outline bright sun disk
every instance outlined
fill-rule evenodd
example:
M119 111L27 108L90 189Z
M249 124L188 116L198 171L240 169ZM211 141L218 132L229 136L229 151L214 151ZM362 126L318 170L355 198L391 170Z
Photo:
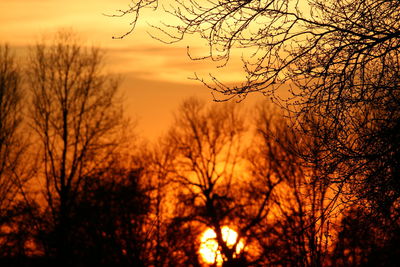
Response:
M201 237L201 243L199 251L203 259L203 261L209 264L212 264L216 262L218 266L222 265L223 260L221 253L218 248L218 243L216 239L216 234L213 229L209 228L205 231L204 231ZM221 229L223 239L226 243L228 247L232 247L236 242L238 235L236 232L227 226L223 226ZM236 247L236 255L240 253L244 246L243 242L240 240Z

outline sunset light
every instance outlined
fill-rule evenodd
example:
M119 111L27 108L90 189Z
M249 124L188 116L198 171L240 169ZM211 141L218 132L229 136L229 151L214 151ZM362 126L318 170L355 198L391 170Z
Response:
M29 267L119 266L124 267L180 266L213 267L315 266L400 266L400 56L400 0L140 0L0 0L0 266Z
M210 264L212 264L216 262L218 266L221 266L223 262L223 259L220 251L218 245L216 238L216 234L213 229L209 228L205 231L204 231L201 237L200 253L204 262ZM236 242L238 235L236 232L227 226L223 226L221 230L223 239L226 243L228 247L232 248ZM236 254L238 254L243 250L244 244L240 239L236 247Z

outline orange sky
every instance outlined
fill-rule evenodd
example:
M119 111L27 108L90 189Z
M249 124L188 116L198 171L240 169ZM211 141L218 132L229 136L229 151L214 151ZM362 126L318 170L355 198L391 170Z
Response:
M216 69L216 65L209 62L195 62L190 60L187 55L186 46L190 44L193 54L201 55L203 42L195 39L188 40L172 45L167 45L150 38L147 33L146 21L155 22L168 19L164 15L148 12L144 14L134 33L121 40L111 38L129 30L129 18L110 18L102 14L115 14L116 9L125 9L131 0L70 0L66 1L46 0L0 0L0 39L14 47L24 48L28 45L33 44L44 34L50 34L63 27L71 28L77 32L90 44L98 45L108 50L107 61L111 70L122 74L124 80L122 87L126 98L127 114L140 119L137 126L138 132L151 138L158 136L167 129L172 117L171 112L177 108L180 102L188 96L197 95L212 101L212 97L209 90L203 87L198 83L188 79L195 71L201 76L205 77L210 73L222 72ZM225 81L233 81L241 76L239 62L233 62L229 71L225 71Z

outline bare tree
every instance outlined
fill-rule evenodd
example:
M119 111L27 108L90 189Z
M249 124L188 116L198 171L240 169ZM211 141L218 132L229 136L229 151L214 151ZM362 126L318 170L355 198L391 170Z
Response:
M198 34L208 42L209 53L200 58L210 58L225 65L235 48L242 48L251 53L243 56L243 63L247 78L239 85L228 86L212 76L213 83L199 78L205 85L227 97L244 97L249 93L259 91L276 97L276 101L281 102L275 93L278 89L289 87L293 97L283 103L292 113L301 132L308 129L307 123L314 123L311 127L318 130L312 132L318 140L321 153L325 152L323 164L328 175L335 172L334 181L353 185L351 192L357 192L359 197L369 199L377 205L377 209L387 213L399 197L398 176L399 149L398 142L398 88L400 24L400 2L395 0L360 0L352 1L342 0L332 1L312 0L308 1L284 0L186 1L177 0L163 9L180 21L173 25L154 25L160 35L155 37L167 42L181 41L187 35ZM143 8L162 9L158 0L132 0L129 8L116 15L133 17L133 28Z
M18 128L22 120L21 103L22 96L21 79L21 73L16 65L14 57L10 53L8 46L1 46L0 51L0 134L0 205L1 209L8 207L13 200L17 190L18 190L18 184L15 180L14 173L20 157L18 149L20 144L18 138Z
M400 229L399 225L394 225L390 223L383 217L377 217L374 210L369 208L367 204L354 207L346 212L343 217L339 226L339 232L337 240L334 245L332 261L332 265L361 266L389 266L398 264L398 255L400 251L399 246Z
M176 117L175 123L168 135L162 140L147 169L148 175L155 177L154 196L153 204L154 210L154 264L168 264L175 265L184 264L196 266L200 264L198 257L200 243L198 238L205 227L211 227L217 234L216 239L223 259L226 266L257 266L286 264L310 266L321 266L328 263L333 231L329 225L336 219L331 215L335 202L333 187L320 169L318 154L314 154L312 165L298 157L298 151L313 148L314 144L308 138L299 138L279 111L268 105L259 106L256 123L256 137L248 144L245 137L249 133L246 129L243 118L233 105L207 107L204 103L191 99L183 103ZM238 243L231 246L224 242L221 229L226 225L233 227L238 233ZM246 248L237 254L239 240L244 242Z
M314 140L306 136L300 136L289 126L289 122L279 110L270 105L263 104L257 106L256 136L253 142L254 146L249 152L251 177L249 181L251 185L251 195L255 198L251 203L263 202L268 208L264 208L265 217L258 221L258 226L253 228L252 238L259 249L261 255L257 261L261 265L327 266L330 258L329 251L331 247L335 233L331 226L336 220L335 215L337 204L337 187L333 185L321 169L319 149L315 148ZM298 156L298 151L304 151L308 151L309 156L313 152L312 160L306 161Z
M199 247L198 237L202 231L209 227L215 231L220 249L226 262L232 262L235 257L236 245L230 248L222 238L222 227L233 223L235 206L236 192L238 182L237 171L242 146L241 139L244 132L243 121L237 106L229 105L209 107L197 99L189 99L183 103L176 116L175 123L168 134L165 144L167 149L171 151L173 157L165 167L168 173L167 179L171 182L170 188L174 188L170 194L174 191L173 202L165 205L174 206L173 213L170 207L170 222L168 227L169 249L174 251L174 256L181 255L181 259L176 264L188 264L199 265L198 251ZM186 240L182 240L181 236L174 231L178 231L186 236Z
M164 259L172 264L187 264L198 265L199 236L205 227L211 227L217 233L215 238L225 266L260 266L274 264L296 264L301 261L304 265L322 265L327 259L327 246L329 239L330 202L326 198L330 183L312 166L304 166L305 162L297 157L297 152L293 147L300 141L277 110L268 105L260 107L256 124L257 136L249 144L249 132L236 106L230 105L208 107L198 100L190 99L182 104L173 127L164 141L158 159L154 159L157 176L164 183L161 192L157 191L157 223L163 206L170 214L164 214L162 237L158 244L163 244ZM238 234L237 243L232 246L224 242L221 229L226 225L233 227ZM237 254L239 242L244 242L246 248ZM303 140L301 144L305 147L310 146ZM158 200L161 193L163 201ZM283 255L279 250L287 251Z
M151 185L150 197L151 203L151 210L147 227L149 229L150 251L152 252L147 255L150 265L158 267L159 266L173 265L173 256L169 254L173 250L167 236L169 222L174 215L171 211L171 207L168 203L173 203L170 192L174 189L171 183L170 175L173 173L173 162L175 155L175 148L169 145L170 144L167 138L162 138L152 146L151 149L146 149L142 148L140 159L145 167L143 169L144 175L148 180Z
M179 19L180 23L173 25L156 25L164 34L163 41L174 42L182 40L185 35L198 34L209 42L210 52L203 57L223 62L229 60L233 47L255 48L253 56L244 60L248 78L241 86L230 87L219 84L212 88L226 95L245 95L250 92L259 91L270 92L275 89L274 85L278 85L293 79L305 81L311 80L319 86L327 83L346 84L356 82L363 69L370 63L377 62L398 50L398 42L400 31L398 23L399 7L398 1L368 1L360 0L349 2L344 0L328 1L313 0L309 1L286 0L212 1L175 1L166 7L157 0L132 0L129 8L118 12L115 16L132 16L132 30L141 12L144 8L162 9Z
M151 241L146 224L147 215L149 211L150 201L144 175L142 167L136 166L132 163L128 165L129 159L122 157L116 157L113 163L84 179L81 193L78 198L74 199L74 209L70 219L73 238L70 243L73 247L74 255L82 265L108 266L114 264L121 266L148 266L150 262L148 245Z
M112 153L120 144L124 122L120 101L118 97L118 81L105 73L102 68L103 60L103 52L96 47L84 47L73 33L60 31L55 36L52 42L42 42L32 48L28 70L29 86L32 97L31 123L37 142L37 148L41 156L41 174L38 178L40 182L44 183L43 191L51 227L55 236L53 241L48 244L49 254L59 257L67 265L71 259L69 242L70 234L70 217L75 199L81 194L86 194L82 189L86 177L90 177L106 164Z
M23 229L22 224L16 223L29 213L28 203L24 201L24 186L28 179L28 175L25 171L24 166L31 165L27 161L26 153L27 144L21 131L23 116L23 104L22 71L17 65L14 55L10 53L10 48L6 45L0 47L0 229L0 256L26 255L25 243L30 233L29 228Z
M211 83L202 77L198 77L206 86L222 94L224 98L237 97L241 98L252 92L260 92L274 96L276 101L280 102L279 94L275 94L278 89L288 87L293 97L282 103L290 110L299 134L310 137L318 154L318 169L322 178L339 185L362 203L365 198L374 206L376 214L382 215L395 226L398 222L400 192L399 181L399 85L400 2L395 0L360 0L350 1L344 0L326 1L320 0L298 1L285 0L185 1L177 0L164 9L180 21L175 25L154 25L160 32L155 37L167 42L182 41L186 35L198 34L208 42L209 53L200 58L208 58L225 64L233 54L234 49L243 47L243 63L247 78L239 85L227 85L212 77ZM163 9L158 0L132 0L129 8L118 15L125 16L133 15L133 28L143 8ZM313 151L300 151L299 156L313 164Z

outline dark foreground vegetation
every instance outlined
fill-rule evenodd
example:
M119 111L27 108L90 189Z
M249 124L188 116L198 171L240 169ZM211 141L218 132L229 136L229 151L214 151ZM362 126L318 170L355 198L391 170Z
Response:
M199 252L202 233L209 228L214 230L223 266L398 266L400 251L400 63L399 59L400 5L399 1L309 1L310 9L303 10L297 1L209 1L205 4L193 0L175 2L169 11L182 22L179 26L167 25L157 29L178 42L187 34L200 33L210 44L210 57L216 60L228 60L232 49L239 46L258 48L252 58L244 59L248 79L242 85L230 87L213 78L213 85L199 77L211 89L228 97L243 97L254 91L260 91L272 97L279 105L263 102L246 111L239 104L228 101L211 105L194 98L184 101L176 112L174 121L167 134L151 144L140 144L124 114L118 89L119 81L103 71L102 50L83 46L71 33L59 33L51 43L43 43L31 48L29 58L19 64L6 46L0 48L0 266L206 266ZM124 15L134 14L133 22L144 7L160 8L156 0L135 1ZM237 242L231 246L225 241L222 229L227 225L238 233ZM293 97L282 102L274 92L280 88L290 88Z

